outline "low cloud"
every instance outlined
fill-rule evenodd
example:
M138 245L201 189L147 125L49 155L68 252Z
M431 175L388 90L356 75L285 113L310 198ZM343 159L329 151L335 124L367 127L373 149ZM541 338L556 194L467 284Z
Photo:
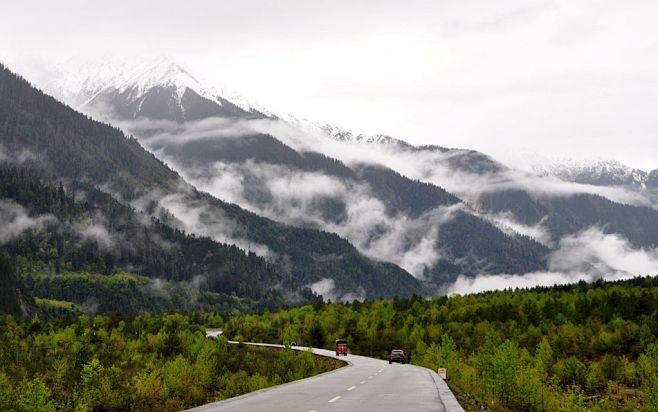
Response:
M179 145L196 140L212 138L235 138L256 133L270 134L298 151L315 151L340 160L347 164L364 163L384 165L408 177L440 186L474 205L480 193L514 189L521 189L537 196L569 196L580 193L588 193L600 195L620 203L644 206L654 205L644 192L618 187L608 187L566 182L552 176L541 176L519 170L505 168L484 173L474 173L468 170L476 161L469 158L474 152L461 149L440 150L435 148L418 149L392 144L340 142L329 138L322 128L311 123L296 120L258 119L243 119L209 118L198 121L191 121L181 124L165 121L148 121L141 119L134 121L112 121L124 129L141 137L142 141L154 151L165 145ZM460 164L466 168L455 167Z
M85 241L91 241L97 243L102 250L109 250L114 247L117 243L116 235L109 231L105 217L97 213L93 218L88 218L78 221L73 224L73 230Z
M207 284L207 277L204 275L198 275L187 281L173 281L160 278L155 278L149 279L147 283L139 287L140 291L149 297L160 300L173 301L178 305L182 305L189 310L197 308Z
M220 208L212 206L203 200L194 200L181 193L174 193L160 198L157 204L161 209L170 213L182 224L181 229L198 235L207 236L219 243L232 244L263 257L272 257L275 255L267 246L250 241L240 234L243 229L233 220L226 216Z
M313 292L319 295L323 296L323 298L335 300L336 296L334 292L336 288L334 279L328 278L323 278L316 282L307 285L308 288Z
M223 138L238 138L256 133L254 128L250 127L250 121L246 120L234 120L223 118L208 118L202 120L179 123L163 120L138 119L134 121L126 122L118 122L119 126L129 130L136 135L143 136L144 143L150 147L156 148L164 146L175 145L182 145L199 140Z
M81 308L84 313L88 315L94 315L98 313L98 310L100 306L97 300L93 297L90 297L84 301L81 305Z
M617 272L625 272L630 274L641 275L658 274L658 249L651 249L633 248L629 242L620 235L612 234L606 234L600 229L596 227L591 227L576 234L564 237L560 242L559 248L550 256L549 267L553 270L563 271L584 270L590 268L590 272L596 273Z
M8 200L0 199L0 221L2 224L0 227L0 244L4 244L15 239L28 230L43 230L47 224L55 222L56 218L51 215L44 215L31 217L26 209L20 205L12 201Z
M336 233L350 241L364 254L374 259L395 263L419 278L441 258L441 251L437 241L441 225L453 217L454 210L468 206L439 207L413 219L399 212L392 214L385 204L377 198L366 184L317 172L307 172L282 166L253 162L233 163L219 162L197 170L177 164L173 159L164 157L165 161L181 172L188 181L213 195L264 216L293 225L319 228ZM476 205L482 193L519 189L539 200L545 197L565 197L583 193L597 194L619 203L656 207L646 193L619 188L578 184L499 166L492 160L470 151L457 149L414 148L396 144L338 142L329 138L321 128L309 123L268 119L246 120L206 119L201 121L184 123L135 121L121 125L142 137L142 141L153 150L166 146L180 145L197 140L235 138L260 133L270 134L299 152L315 151L340 160L349 166L360 164L382 164L409 178L437 185L460 197L467 204ZM222 216L215 216L215 223L209 225L203 206L187 204L175 196L161 198L159 203L183 222L186 230L210 236L217 240L253 249L253 245L240 244L239 228ZM480 214L506 233L526 235L551 248L557 245L542 220L532 226L515 221L511 213ZM578 238L568 237L558 244L544 278L553 280L564 273L573 278L577 273L572 263L566 271L558 262L568 262L567 249ZM508 284L522 274L498 277L502 284ZM595 239L599 245L608 244L599 239ZM592 233L580 232L580 238ZM531 276L518 281L528 282ZM537 273L535 283L542 277ZM467 277L460 282L471 282Z
M365 291L361 287L359 291L346 293L341 294L337 289L334 279L330 278L322 278L320 280L305 286L313 292L323 297L326 301L330 300L333 302L350 302L356 300L364 301L365 297Z
M526 225L515 220L511 212L503 212L505 213L491 214L478 214L482 217L488 220L501 230L509 235L522 235L527 236L548 247L554 247L554 242L548 228L544 226L546 218L546 216L534 225Z
M0 163L8 163L20 165L28 161L38 161L40 160L38 155L32 151L27 149L23 149L16 151L12 151L7 149L4 145L0 144Z
M362 182L337 177L317 172L307 172L283 166L248 161L243 163L231 163L217 162L208 170L197 171L178 167L184 177L201 189L229 202L235 203L251 211L278 221L293 225L317 228L335 233L347 239L368 257L397 264L420 279L439 260L440 254L437 243L440 226L451 219L456 211L465 208L462 204L437 208L426 212L414 219L402 213L391 214L387 206L373 194L369 186ZM180 211L173 213L183 219L192 220L189 225L200 220L193 213ZM171 210L176 210L164 198L161 204Z
M374 259L395 263L419 278L440 259L440 249L437 244L440 225L452 217L452 209L438 208L413 219L403 214L392 215L385 204L374 196L367 184L316 172L308 172L283 166L248 161L241 163L218 162L196 170L181 165L160 153L166 162L181 172L186 179L202 190L264 216L293 225L318 228L336 233L350 241L364 254ZM497 166L495 162L467 150L418 149L392 144L339 142L329 139L322 129L309 124L269 119L245 120L207 119L179 124L160 122L155 126L161 131L142 140L154 150L163 145L179 145L196 140L233 138L260 133L270 134L299 152L312 150L343 161L348 165L367 164L382 164L410 178L434 184L456 194L468 204L476 205L481 193L520 189L539 199L543 197L570 196L581 193L594 193L622 203L648 206L650 202L643 194L624 189L576 184ZM515 220L510 212L497 214L479 214L507 233L526 235L549 247L556 246L543 220L534 225L525 225ZM235 242L234 229L223 223L219 232L208 231L193 210L164 204L170 199L166 198L161 203L184 221L188 230L204 233L225 242ZM124 126L144 135L144 128L154 126L139 121ZM327 214L326 202L333 202L334 214Z
M575 283L582 280L590 282L599 279L586 273L537 272L534 272L521 275L510 275L506 274L496 275L481 275L477 277L459 276L457 280L445 290L447 295L453 295L457 294L461 295L474 294L487 291L513 289L526 289L543 286L547 287L558 285ZM615 272L605 277L606 280L615 280L628 279L635 276L620 272Z
M472 205L476 204L478 196L483 193L514 189L522 189L535 196L570 196L582 193L596 194L616 202L640 206L657 207L645 191L639 191L621 187L609 187L566 182L551 176L540 176L520 170L503 168L486 172L474 173L468 169L484 158L471 158L474 152L462 149L440 150L436 148L426 148L422 149L406 147L395 144L387 144L360 142L340 142L329 138L320 128L308 123L267 120L243 122L243 127L248 127L259 132L271 134L296 150L305 151L315 151L340 160L348 164L363 163L380 164L390 168L407 177L439 186L460 197ZM454 165L467 166L461 168ZM491 157L490 162L495 162Z
M575 234L567 236L560 241L559 246L550 256L548 271L523 274L481 275L476 277L460 276L446 291L447 295L477 293L490 290L502 290L510 288L531 288L537 286L548 286L573 283L583 280L590 282L600 279L609 280L621 280L643 275L658 275L658 249L649 249L633 248L627 240L617 234L605 234L600 228L592 227Z

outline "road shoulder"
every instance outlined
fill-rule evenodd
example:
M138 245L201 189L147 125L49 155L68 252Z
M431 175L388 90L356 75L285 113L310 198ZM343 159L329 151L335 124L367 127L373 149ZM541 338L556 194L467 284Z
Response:
M447 384L436 372L428 368L422 367L423 369L427 370L430 375L434 381L438 391L440 399L444 406L446 412L464 412L464 410Z
M272 386L238 396L198 406L184 411L185 412L198 412L210 410L223 406L248 398L260 395L261 394L300 383L302 381L306 382L333 374L342 372L353 366L352 362L346 359L341 359L337 357L317 352L314 348L302 347L296 346L290 348L297 351L303 351L310 350L316 356L328 357L339 360L345 363L343 367L306 378L293 381L282 384ZM253 346L283 348L285 345L229 341L227 342L231 344L243 344Z

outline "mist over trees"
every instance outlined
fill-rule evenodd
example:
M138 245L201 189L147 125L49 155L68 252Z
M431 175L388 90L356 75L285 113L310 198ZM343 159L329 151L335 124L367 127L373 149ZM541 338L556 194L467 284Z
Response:
M35 89L28 83L2 66L0 70L0 144L7 153L2 162L30 171L10 171L4 183L19 188L6 190L5 195L33 213L49 213L61 223L73 224L83 218L77 228L91 241L78 246L75 254L66 242L66 231L50 233L51 246L40 259L56 265L62 253L67 254L73 269L108 274L115 268L162 278L187 281L200 274L206 277L209 289L217 292L256 296L260 299L280 286L296 298L312 295L305 286L331 273L342 293L363 289L367 297L390 297L404 289L406 295L426 292L424 286L407 272L391 264L373 261L360 254L350 243L336 235L324 231L289 227L257 215L198 191L132 138L113 127L93 120ZM50 187L47 196L26 191L29 184ZM164 198L174 201L167 205L183 210L177 217L159 202ZM33 242L26 245L33 257L38 250ZM197 217L191 228L182 220ZM173 241L175 253L165 250ZM257 256L250 248L266 251ZM94 224L99 212L102 225ZM52 250L57 250L58 259L52 258ZM71 198L76 202L76 208L70 208ZM8 249L13 256L20 248ZM25 236L13 241L27 242ZM132 210L137 203L143 210ZM65 193L58 193L60 183Z

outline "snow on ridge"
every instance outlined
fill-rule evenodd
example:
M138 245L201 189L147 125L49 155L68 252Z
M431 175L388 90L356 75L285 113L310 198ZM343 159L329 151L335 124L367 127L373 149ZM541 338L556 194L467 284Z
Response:
M543 169L536 167L535 170L541 172L547 172L554 175L568 179L575 179L581 176L588 176L592 178L605 178L613 182L622 182L627 181L636 184L642 184L646 177L646 173L640 170L632 168L616 160L610 160L595 159L589 160L568 161L560 163L555 163L548 165Z
M186 69L166 57L162 57L155 60L150 64L144 68L138 67L124 78L120 78L121 83L109 86L114 88L121 93L129 89L138 95L141 95L153 87L176 87L179 100L188 88L209 99L215 100L217 96L209 88L203 87L199 81Z
M275 117L287 123L297 129L315 136L319 136L343 143L364 144L376 144L406 147L412 146L410 144L402 140L383 134L356 134L339 126L314 121L304 118L300 118L292 114L274 114Z
M367 143L382 144L395 145L408 146L408 143L390 136L381 134L355 134L340 127L327 124L318 127L327 135L334 140L343 142L358 143Z
M52 72L51 83L44 88L75 108L89 103L102 93L114 91L120 93L129 91L131 98L137 100L147 91L154 87L176 87L176 97L180 100L187 88L221 106L223 101L227 101L248 112L258 112L268 115L272 115L268 111L250 102L225 88L214 88L210 83L194 75L190 69L166 56L129 59L110 56L106 58L84 59L72 58L59 63L51 63L50 71Z
M592 158L554 157L536 153L524 153L507 154L502 160L516 168L541 176L553 176L565 181L569 181L594 184L617 185L631 184L643 187L647 178L647 173L639 169L633 168L617 160L596 157Z

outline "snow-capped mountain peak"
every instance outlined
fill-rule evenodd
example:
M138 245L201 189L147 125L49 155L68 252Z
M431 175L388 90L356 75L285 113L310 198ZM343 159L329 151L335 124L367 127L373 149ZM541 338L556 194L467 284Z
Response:
M535 167L535 171L556 176L563 180L596 185L633 185L640 186L644 185L646 179L647 173L641 170L632 168L618 161L606 159L582 160L567 159L566 161L546 165L543 169L539 167Z
M106 85L105 88L114 88L120 91L124 91L127 89L135 89L139 93L143 93L154 87L165 87L172 86L176 88L179 97L181 97L186 89L190 89L206 97L212 98L216 98L218 94L209 88L202 85L190 72L179 64L166 57L161 57L142 67L138 67L120 76L112 83Z
M412 146L405 141L382 134L374 134L354 133L342 127L298 117L293 114L276 114L277 119L284 121L293 127L299 130L314 136L318 136L342 143L363 144L376 144L396 146L402 148L408 148Z
M535 153L518 153L514 154L508 154L502 161L515 167L541 176L552 176L564 181L601 186L631 186L644 187L648 176L646 172L639 169L632 168L617 160L598 158L583 159L568 157L550 157Z
M223 87L216 87L209 81L201 79L188 68L167 56L159 56L154 58L129 59L110 57L104 59L86 60L71 59L51 65L46 81L38 85L61 100L74 107L94 113L100 108L104 110L109 109L121 118L140 117L175 120L177 121L221 114L240 117L271 117L270 113Z
M335 140L344 142L361 143L397 144L406 143L402 141L383 134L355 134L340 127L326 124L321 127L322 131Z

